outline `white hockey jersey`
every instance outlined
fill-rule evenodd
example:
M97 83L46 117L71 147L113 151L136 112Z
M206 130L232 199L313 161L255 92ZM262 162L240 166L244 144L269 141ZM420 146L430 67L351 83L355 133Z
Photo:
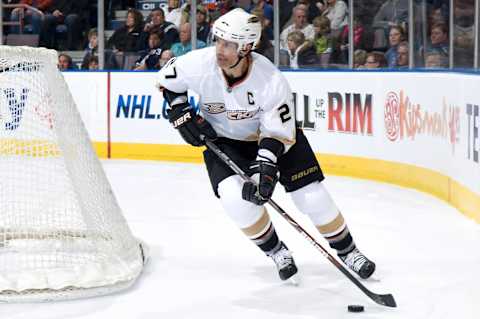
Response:
M230 88L221 70L217 65L215 47L209 47L192 51L187 54L171 60L159 71L156 81L156 87L164 87L173 92L180 93L192 90L200 96L200 113L212 126L219 136L244 141L258 141L266 137L277 139L285 145L285 152L295 143L295 118L292 93L288 83L279 70L266 58L252 51L252 64L245 79Z

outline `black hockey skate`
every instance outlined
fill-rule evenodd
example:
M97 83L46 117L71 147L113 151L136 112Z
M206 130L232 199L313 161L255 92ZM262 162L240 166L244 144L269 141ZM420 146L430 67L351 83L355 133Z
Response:
M297 273L298 270L296 266L293 258L290 252L285 244L281 241L281 248L274 253L267 255L272 258L276 265L281 280L286 280L290 278Z
M339 257L344 263L349 268L356 273L363 279L367 279L372 275L375 270L375 263L366 258L356 247L353 251L346 255Z

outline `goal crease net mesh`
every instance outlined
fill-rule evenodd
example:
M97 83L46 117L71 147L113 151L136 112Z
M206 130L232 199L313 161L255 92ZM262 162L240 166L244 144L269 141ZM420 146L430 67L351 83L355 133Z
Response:
M0 301L7 302L61 300L101 295L128 288L141 273L145 260L142 244L132 234L124 218L89 138L64 78L57 68L57 53L52 50L37 48L0 46Z

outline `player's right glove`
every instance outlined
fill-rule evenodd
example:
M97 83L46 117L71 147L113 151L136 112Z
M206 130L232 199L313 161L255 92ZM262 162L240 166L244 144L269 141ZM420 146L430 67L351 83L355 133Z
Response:
M258 173L258 186L252 182L245 182L242 189L242 198L253 203L257 205L262 205L266 203L272 197L275 186L278 181L279 177L279 171L278 166L274 163L267 160L257 160L252 162L249 169L252 174L254 179Z
M170 108L167 112L167 116L173 127L177 129L184 140L188 143L194 146L200 146L205 145L203 138L215 139L217 135L214 129L204 118L199 115L197 115L188 102L188 95L186 91L179 93L174 92L162 87L161 89L164 97L170 106Z
M179 132L184 140L188 143L194 146L199 146L206 145L202 137L205 137L210 139L214 139L218 136L215 131L208 121L207 121L201 116L196 114L189 104L185 102L185 104L176 106L167 111L167 114L170 122Z
M275 139L266 137L262 139L259 144L259 148L256 160L251 163L249 169L249 173L253 180L258 180L258 185L253 182L245 182L242 189L242 198L257 205L262 205L269 201L269 200L273 194L275 186L279 179L279 168L277 164L277 160L284 152L284 144Z

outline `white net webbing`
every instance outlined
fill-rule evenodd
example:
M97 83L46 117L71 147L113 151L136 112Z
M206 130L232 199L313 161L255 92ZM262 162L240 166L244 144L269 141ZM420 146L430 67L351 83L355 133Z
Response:
M142 270L144 261L143 250L138 240L134 238L124 218L89 139L88 135L63 77L57 69L57 55L56 51L36 48L0 46L0 301L35 301L76 298L108 293L125 288L133 283Z

